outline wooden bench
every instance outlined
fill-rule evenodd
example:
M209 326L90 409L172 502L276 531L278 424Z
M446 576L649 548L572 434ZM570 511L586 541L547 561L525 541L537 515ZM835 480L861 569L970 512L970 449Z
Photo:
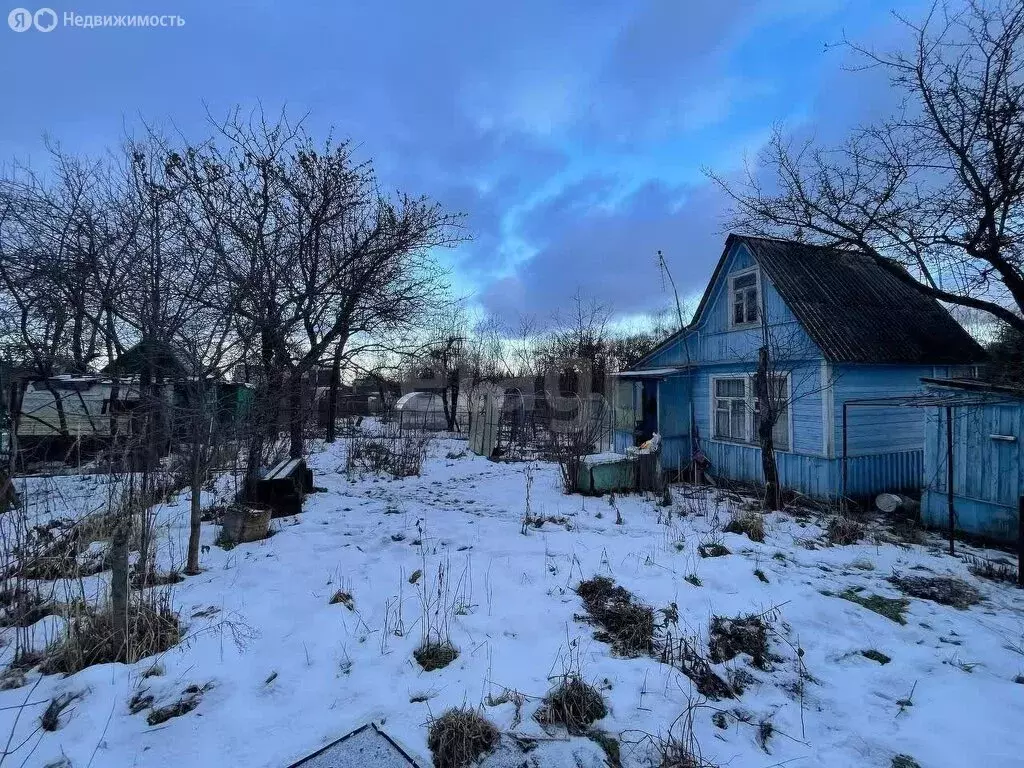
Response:
M305 460L300 458L283 459L265 473L262 479L257 482L255 502L271 507L273 518L301 513L304 496L313 490L313 473L307 466Z

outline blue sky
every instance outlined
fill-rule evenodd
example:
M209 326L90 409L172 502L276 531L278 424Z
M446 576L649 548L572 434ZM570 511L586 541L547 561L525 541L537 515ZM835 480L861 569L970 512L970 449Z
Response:
M475 240L444 256L461 291L472 294L484 309L511 319L523 314L546 318L578 290L610 305L622 316L650 311L667 304L653 254L661 248L685 294L699 293L720 253L727 202L700 172L705 167L732 174L761 147L773 124L827 141L892 107L895 96L876 72L850 72L848 54L829 45L846 37L887 48L902 39L892 10L918 17L923 3L911 0L636 0L524 0L514 3L448 1L155 0L146 3L81 0L81 4L50 7L79 14L177 14L186 20L181 28L127 29L56 28L52 33L0 31L0 63L5 93L0 110L0 160L41 158L44 133L71 149L97 153L146 121L202 136L206 107L216 116L234 105L307 115L313 132L350 137L373 160L384 187L433 196L466 217Z

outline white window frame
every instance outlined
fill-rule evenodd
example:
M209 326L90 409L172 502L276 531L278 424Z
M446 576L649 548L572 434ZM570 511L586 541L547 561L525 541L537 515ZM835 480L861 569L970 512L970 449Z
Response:
M728 291L727 297L728 325L729 329L745 329L759 326L763 317L761 273L759 267L755 266L734 272L729 274L727 283ZM736 290L733 283L738 279L752 274L755 276L755 282L757 317L754 321L747 321L740 323L735 322L735 306Z
M750 378L748 374L725 375L712 376L710 387L710 428L709 433L712 439L718 442L734 444L748 444L750 440L750 410L751 394ZM717 427L718 401L723 399L731 401L741 399L736 397L720 398L717 394L717 381L734 381L741 380L744 384L744 394L742 400L744 404L743 433L742 437L722 437L717 434ZM730 421L731 419L731 406L730 408Z
M710 377L709 396L709 439L714 442L732 445L742 445L759 447L754 426L755 402L753 382L754 374L749 373L716 374ZM741 379L745 382L745 398L744 437L741 439L717 436L716 426L717 400L722 399L716 396L716 381L721 380L734 380ZM784 447L776 446L776 451L784 453L794 453L794 431L792 377L789 372L775 374L775 378L782 378L786 380L787 402L787 422L788 445Z

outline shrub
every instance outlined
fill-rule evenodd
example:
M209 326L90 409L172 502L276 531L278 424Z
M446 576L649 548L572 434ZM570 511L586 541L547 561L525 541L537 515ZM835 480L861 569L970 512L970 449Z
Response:
M346 474L352 475L360 472L381 473L387 474L396 479L420 475L429 443L429 437L403 429L399 424L387 425L384 432L377 434L360 432L349 438L346 462Z
M435 768L465 768L495 748L499 740L499 732L493 724L477 712L467 708L452 708L431 721L428 728L428 747L432 754Z
M607 708L600 692L576 675L565 675L557 687L550 691L545 697L535 716L539 723L563 725L571 734L582 735L588 726L607 715Z

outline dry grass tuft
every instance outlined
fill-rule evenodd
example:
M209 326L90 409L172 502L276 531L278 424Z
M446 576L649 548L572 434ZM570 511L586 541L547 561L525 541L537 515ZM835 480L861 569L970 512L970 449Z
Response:
M154 696L144 689L136 692L128 701L128 707L130 714L136 714L152 706L154 700Z
M888 664L891 660L889 656L876 649L861 650L861 655L882 665Z
M726 556L731 554L731 551L721 543L711 542L698 545L698 553L703 558L710 558Z
M888 598L878 595L864 595L856 588L849 588L836 595L843 599L856 603L893 621L902 625L906 623L904 615L909 605L909 601L901 598Z
M59 695L52 698L44 712L40 718L40 726L43 730L52 732L57 730L60 726L60 717L68 707L75 701L83 696L83 692L71 693L67 692Z
M889 580L902 591L910 596L933 601L944 605L948 605L962 610L981 602L981 593L972 585L955 577L894 576Z
M330 605L341 604L350 610L354 610L354 599L351 594L343 590L337 590L330 600Z
M607 708L600 692L577 675L566 675L559 684L547 694L535 715L535 719L542 724L563 725L570 734L582 735L591 724L607 715Z
M864 534L864 528L859 522L850 517L844 516L835 516L829 520L826 531L826 537L831 545L851 545L860 541Z
M200 703L204 693L212 686L208 684L204 686L191 685L184 689L180 698L174 702L166 706L153 709L147 717L147 723L151 726L163 723L171 719L188 713L194 710Z
M653 607L635 601L630 593L607 577L598 576L580 583L575 592L582 598L590 619L602 629L595 637L610 644L615 652L625 656L634 656L653 653L654 649L655 617Z
M688 746L679 741L671 739L661 746L658 764L658 768L715 768L712 764L692 752Z
M961 557L967 565L970 573L977 577L998 582L1016 584L1018 575L1017 570L1017 565L1006 560L992 560L981 558L969 554Z
M496 747L499 740L499 730L489 721L474 710L466 708L452 708L431 721L428 728L428 746L432 754L435 768L465 768Z
M32 591L22 588L0 591L0 627L28 627L45 617L58 612L58 606L51 600L44 597L36 590Z
M713 670L709 662L697 651L697 642L692 642L686 638L668 636L662 644L659 659L663 663L676 668L690 679L699 693L708 699L715 700L734 698L737 692Z
M458 648L449 642L425 642L413 652L415 659L425 671L432 671L446 667L459 656Z
M604 731L596 729L591 729L586 734L589 739L599 745L605 753L606 759L606 764L608 768L621 768L621 751L619 742L615 737Z
M730 520L724 528L724 531L741 535L746 534L750 540L757 542L764 542L765 538L764 520L763 515L753 511L739 511L734 512Z
M40 670L45 674L61 673L73 674L92 665L114 662L133 663L143 658L162 652L180 642L180 627L177 615L165 600L155 604L141 603L132 605L129 612L127 643L118 641L114 618L109 610L99 613L86 613L68 621L65 637L47 649Z
M751 655L755 667L766 670L770 668L769 660L767 627L762 617L754 614L742 617L729 618L718 616L712 616L710 628L709 648L711 661L715 663L730 661L741 653Z

